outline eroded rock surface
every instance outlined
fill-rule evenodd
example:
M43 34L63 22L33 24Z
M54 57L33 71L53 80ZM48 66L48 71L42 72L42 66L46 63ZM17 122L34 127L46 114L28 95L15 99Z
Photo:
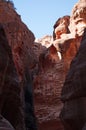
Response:
M74 59L73 59L67 76L63 87L62 92L61 98L64 103L63 109L62 110L60 116L63 122L64 126L65 129L68 130L81 130L86 128L85 126L86 122L86 110L85 112L86 106L86 77L85 79L86 71L86 30L85 28L85 32L82 39L80 47Z
M35 64L34 54L31 47L34 41L34 36L33 34L21 20L20 16L19 16L13 8L10 3L10 1L0 1L0 66L1 70L0 77L1 82L0 89L0 114L4 117L12 124L15 129L16 130L34 130L38 129L36 127L34 111L33 98L33 93L32 74L31 76L32 69Z
M20 97L20 93L19 80L16 70L13 60L11 49L9 46L8 41L7 41L5 33L3 28L1 24L0 27L0 69L1 67L0 78L1 82L0 83L1 83L0 88L0 114L8 120L14 127L14 128L18 127L19 124L21 129L22 127L23 129L24 119L23 110Z
M63 16L63 17L58 19L55 24L54 27L53 36L53 40L48 42L46 42L50 44L44 44L43 40L38 44L35 43L34 51L37 56L37 67L36 72L33 79L34 79L34 92L35 106L35 110L38 121L41 127L42 126L43 122L45 126L46 122L49 127L48 123L53 119L53 122L55 118L58 125L59 115L62 107L61 96L61 92L65 79L65 78L70 67L70 64L72 60L75 56L77 52L79 49L81 42L83 33L86 26L85 17L86 19L85 14L86 9L85 6L85 1L79 1L74 7L70 16ZM57 127L59 126L55 127L56 130L60 128ZM44 128L40 127L41 128L43 129ZM77 12L78 10L78 14ZM75 15L76 13L76 17Z

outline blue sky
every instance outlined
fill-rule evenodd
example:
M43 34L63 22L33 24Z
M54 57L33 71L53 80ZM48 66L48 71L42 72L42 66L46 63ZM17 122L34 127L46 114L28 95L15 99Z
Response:
M16 8L17 13L21 15L22 20L34 34L36 38L40 38L48 34L48 35L52 35L53 31L53 26L56 21L59 17L61 17L65 15L70 15L71 13L71 11L75 3L79 1L77 0L13 0L14 4Z

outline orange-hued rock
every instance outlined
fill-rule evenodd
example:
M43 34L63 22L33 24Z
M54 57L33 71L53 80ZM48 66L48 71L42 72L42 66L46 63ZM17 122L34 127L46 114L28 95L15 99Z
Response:
M69 33L69 31L68 27L70 23L70 16L65 16L63 17L58 19L55 24L54 26L54 30L53 34L54 40L62 38L61 37L61 35L67 33L65 34Z
M34 52L37 57L37 67L33 76L34 88L34 97L35 109L36 117L37 117L40 129L46 130L44 129L46 128L41 126L45 125L47 129L51 129L52 130L54 129L59 130L58 125L54 126L51 128L49 125L49 124L52 120L53 123L54 121L58 122L59 116L59 114L63 105L60 98L61 98L61 92L65 79L65 78L70 67L70 64L72 60L75 56L77 52L79 49L81 42L83 33L86 26L86 22L85 21L86 17L85 15L86 9L85 7L86 3L83 3L86 1L80 1L73 7L72 14L69 16L64 16L58 19L54 25L53 38L52 40L49 40L49 37L46 36L46 41L48 42L45 42L45 39L39 40L36 41L38 42L34 44ZM61 127L62 125L60 121ZM77 12L78 10L78 14Z
M13 58L19 75L20 80L22 80L23 75L25 66L28 66L25 64L29 64L28 65L31 69L34 64L34 54L32 48L33 42L34 44L34 39L35 39L34 35L27 27L22 21L20 15L18 15L11 5L10 2L0 2L0 11L1 9L0 16L0 23L3 24L3 27L5 31L9 44L12 49Z
M62 107L62 103L60 102L60 98L61 88L63 84L64 78L65 77L64 74L63 59L61 62L59 59L58 55L57 50L53 44L52 43L52 39L51 41L48 35L48 39L46 39L46 41L47 41L49 46L48 47L46 43L45 45L45 37L44 36L44 42L42 37L42 39L43 43L37 43L40 39L37 41L36 39L36 41L33 48L34 52L37 57L37 67L35 68L35 72L33 76L34 90L34 94L35 112L38 122L38 128L44 130L46 128L51 130L54 129L60 130L58 129L62 128L62 126L60 120L58 119L59 113ZM52 127L51 127L50 123L51 124L52 122ZM60 80L61 79L63 80Z
M16 12L13 7L11 1L0 1L0 66L1 70L0 75L0 114L4 117L12 124L15 129L16 130L24 130L28 129L32 130L36 130L35 117L34 112L33 99L33 95L32 86L33 88L32 82L32 78L31 74L32 70L35 65L35 61L34 54L32 50L32 46L34 42L34 35L27 27L22 21L20 17Z
M86 11L86 1L82 0L81 0L77 3L76 3L72 10L71 16L69 17L70 16L65 16L57 20L57 21L54 26L54 39L53 44L57 49L59 51L62 53L62 58L66 60L70 58L70 62L71 60L75 55L80 45L80 43L84 30L86 27L86 15L85 17ZM61 33L59 34L58 32L60 31ZM63 31L64 30L66 31Z
M70 24L69 28L71 33L74 33L78 35L79 36L81 36L83 34L84 30L85 27L86 29L86 1L84 0L79 0L79 2L75 4L74 8L73 6L71 17L70 20Z

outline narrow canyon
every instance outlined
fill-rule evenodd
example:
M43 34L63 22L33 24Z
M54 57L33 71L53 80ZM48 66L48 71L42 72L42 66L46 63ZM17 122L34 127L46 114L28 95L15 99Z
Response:
M69 17L68 15L63 16L56 20L54 25L52 25L53 29L52 36L48 35L48 34L39 39L36 39L34 34L23 22L20 15L16 11L12 1L0 0L0 130L86 130L86 110L85 112L86 104L85 98L86 94L86 66L85 62L86 58L86 26L86 0L79 0L74 6Z

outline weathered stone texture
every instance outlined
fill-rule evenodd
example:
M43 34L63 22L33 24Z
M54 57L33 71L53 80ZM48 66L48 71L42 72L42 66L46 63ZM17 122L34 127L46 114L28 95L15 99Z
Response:
M62 92L61 98L64 103L63 109L62 110L60 116L64 124L65 129L70 130L74 130L79 129L77 130L82 130L85 125L86 121L86 77L85 79L86 71L86 30L85 28L85 32L82 39L80 47L74 59L73 59L68 73L63 87Z
M1 83L0 88L0 114L4 116L14 127L15 128L17 128L19 124L22 129L23 127L23 122L24 124L23 119L24 121L22 106L20 98L20 93L19 80L16 70L13 60L12 53L7 40L6 37L5 33L2 26L0 24L0 61L1 65L0 63L1 69L0 78L1 82L0 83Z
M35 43L36 48L36 52L34 49L34 51L37 56L37 67L36 72L33 77L34 83L34 92L35 106L35 110L36 114L39 124L43 125L42 124L42 123L59 118L59 113L61 110L62 106L61 99L61 92L65 79L65 78L70 67L70 64L72 60L75 56L77 52L79 49L81 42L83 33L86 26L85 13L86 9L85 6L86 4L82 3L86 1L80 1L73 8L71 16L63 16L63 17L58 19L55 24L54 27L53 36L53 40L49 41L51 43L49 44L43 44L45 43L45 39L44 38L44 42L42 38L41 43L39 39L37 42L39 41L39 44ZM45 47L44 49L43 47L44 45ZM58 129L58 128L59 127L55 128ZM41 46L41 49L38 48L40 48ZM78 10L78 14L77 12ZM76 13L76 17L75 15Z
M34 54L32 51L32 46L35 38L34 37L33 33L28 29L24 23L23 24L20 17L16 12L9 4L10 3L5 1L1 2L0 0L0 27L1 25L0 32L0 62L1 74L0 72L1 82L0 89L2 90L3 88L3 93L1 90L0 92L2 92L0 98L0 114L8 120L13 126L16 130L33 130L37 129L36 127L34 111L33 100L33 91L32 77L31 75L32 69L35 64Z
M52 124L55 125L55 129L56 127L56 123L59 124L60 124L57 128L59 129L60 127L62 130L62 125L61 125L58 118L60 111L62 107L62 102L61 104L60 98L61 88L63 84L65 76L64 64L63 63L64 61L62 60L61 62L59 59L56 48L52 45L48 48L45 46L44 48L41 44L41 43L35 43L35 45L37 44L36 49L34 46L34 52L37 52L34 54L40 54L36 56L38 57L37 59L38 61L37 72L38 73L34 74L33 82L34 80L34 95L35 111L37 119L38 119L39 129L44 129L44 127L45 127L52 130L52 129L51 125L49 128L49 124L52 120ZM51 45L51 42L50 43ZM60 80L61 79L63 80Z

